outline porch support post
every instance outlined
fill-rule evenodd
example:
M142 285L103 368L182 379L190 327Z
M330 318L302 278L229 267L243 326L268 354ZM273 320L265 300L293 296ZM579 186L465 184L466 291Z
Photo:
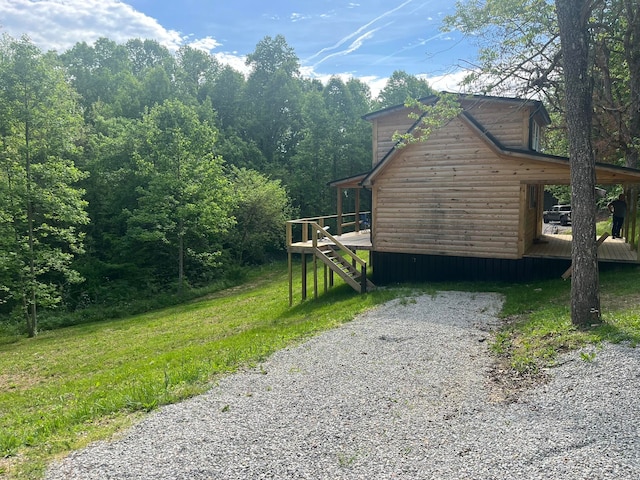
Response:
M324 268L323 270L324 276L324 293L326 294L328 291L328 268L326 264L323 264Z
M313 267L314 287L314 299L318 299L318 281L317 254L314 253L313 258Z
M635 192L635 188L626 188L625 194L627 201L627 208L628 210L625 216L625 232L626 242L630 244L630 248L634 251L636 243L635 236L635 219L636 211Z
M289 307L293 306L292 305L293 299L293 286L292 281L293 283L292 264L292 253L288 251L288 270L289 292Z
M355 192L355 221L354 219L355 225L355 231L359 233L360 227L360 189L356 187Z
M302 295L302 301L306 300L307 294L307 267L306 254L302 253L304 254L301 254L302 259L301 260L301 271L302 277L301 279L302 287L301 291Z
M623 185L623 193L627 201L627 211L624 218L622 229L623 229L622 236L625 242L632 244L632 241L629 230L630 222L630 218L633 211L633 207L631 197L631 193L627 185Z
M343 214L343 209L342 194L343 190L340 186L337 189L338 198L337 196L337 234L340 235L342 234Z

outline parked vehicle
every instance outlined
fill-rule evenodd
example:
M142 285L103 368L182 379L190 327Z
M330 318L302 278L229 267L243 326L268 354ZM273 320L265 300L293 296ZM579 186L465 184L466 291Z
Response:
M549 210L543 212L543 223L558 222L562 225L565 226L571 223L571 205L555 205Z

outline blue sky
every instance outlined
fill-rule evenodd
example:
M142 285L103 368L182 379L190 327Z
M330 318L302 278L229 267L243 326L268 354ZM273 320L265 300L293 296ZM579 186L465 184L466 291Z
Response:
M41 48L63 51L79 41L91 43L103 35L121 43L133 37L153 38L174 50L186 44L209 51L220 60L240 70L244 69L244 56L252 52L263 37L282 34L300 59L304 75L326 80L331 75L360 78L370 84L375 94L395 69L426 77L435 88L452 90L460 76L460 66L474 61L476 51L459 32L442 33L440 29L442 18L453 11L453 2L449 0L362 0L358 1L322 0L126 0L0 0L0 31L16 37L26 33Z

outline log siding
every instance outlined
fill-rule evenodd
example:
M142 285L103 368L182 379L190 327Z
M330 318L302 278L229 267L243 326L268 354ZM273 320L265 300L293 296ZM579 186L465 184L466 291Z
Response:
M541 162L530 162L497 156L484 140L473 133L463 121L455 118L446 129L436 131L428 141L408 146L398 151L397 155L376 178L373 187L375 220L373 242L375 251L406 253L515 259L520 257L537 233L532 220L525 224L522 210L528 205L526 182L539 183L546 179L569 175L565 167Z

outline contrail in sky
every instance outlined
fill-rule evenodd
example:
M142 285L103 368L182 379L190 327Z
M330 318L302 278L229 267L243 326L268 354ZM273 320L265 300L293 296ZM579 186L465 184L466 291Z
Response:
M414 45L406 46L396 51L389 55L372 62L374 64L379 64L403 52L419 47L426 45L430 41L437 39L449 34L448 32L443 32L421 41Z
M375 32L379 30L384 27L380 27L369 31L365 33L352 42L347 49L332 53L325 56L313 65L313 69L314 68L325 61L333 57L346 55L356 50L361 47L365 40L372 37Z
M351 45L346 51L336 52L325 57L314 64L317 65L329 58L339 55L343 55L355 50L361 46L362 41L379 29L374 29L363 35L360 34L373 24L391 14L401 9L413 1L414 0L407 0L397 7L384 13L358 29L354 32L343 38L331 47L324 48L319 51L305 60L307 62L319 56L328 51L334 50L353 38L360 35Z

